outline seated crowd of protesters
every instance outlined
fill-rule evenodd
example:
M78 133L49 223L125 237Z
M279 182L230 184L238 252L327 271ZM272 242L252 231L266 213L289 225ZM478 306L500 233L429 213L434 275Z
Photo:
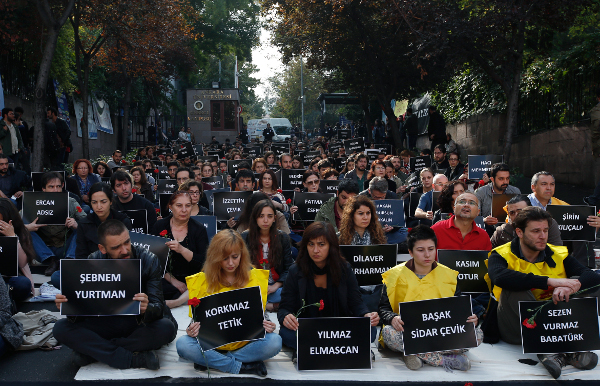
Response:
M7 301L22 302L35 292L30 267L34 259L47 265L46 273L55 287L61 289L61 259L141 259L141 290L133 299L140 302L140 315L95 317L91 316L71 317L58 321L53 330L58 341L74 350L74 362L80 366L98 361L116 368L160 368L156 350L176 339L177 323L169 310L188 304L188 300L254 286L260 287L266 335L262 339L228 344L211 351L198 336L202 325L192 322L176 343L177 354L193 363L196 370L214 369L233 374L267 375L266 361L278 354L284 345L293 351L292 360L296 362L298 317L367 317L371 326L371 342L378 341L378 349L404 353L403 329L420 322L399 315L399 303L461 296L457 271L437 262L437 249L489 252L488 268L490 291L471 298L473 313L465 321L475 325L478 346L483 340L482 322L496 317L500 339L511 344L521 344L518 301L532 300L568 301L571 295L600 284L600 276L589 268L589 242L562 241L556 220L546 210L549 205L569 205L554 196L554 176L544 171L534 174L529 196L510 184L510 166L496 163L487 171L488 181L468 180L467 166L454 148L448 153L442 144L420 154L432 156L431 166L411 171L410 158L418 155L405 149L397 156L382 152L374 157L359 151L347 155L343 145L330 152L334 142L318 138L309 143L292 140L288 150L282 152L267 142L256 157L251 157L242 141L209 144L204 147L205 156L178 156L176 148L161 146L138 149L136 157L128 162L117 149L108 162L74 161L71 178L59 172L46 172L41 178L41 190L49 194L69 191L68 217L64 225L37 224L38 218L23 223L14 199L0 198L0 234L19 238L19 276L4 278L12 293L0 292L0 354L16 349L22 336L18 327L3 320ZM410 258L383 273L379 285L360 287L350 261L346 260L339 245L367 246L393 244ZM466 349L400 356L409 370L418 370L425 364L464 372L472 367ZM129 211L146 211L147 234L167 238L168 260L164 268L155 254L131 243L133 220ZM220 220L212 235L197 217L214 215L214 191L249 192L238 215ZM539 360L556 379L567 364L586 370L595 368L598 358L594 352L539 354ZM404 200L404 225L381 224L375 203L381 200ZM293 201L296 193L320 194L328 183L335 186L311 219L300 217L302 203ZM495 194L512 194L505 207L506 221L499 220L491 207ZM294 189L282 190L282 171L286 169L297 170L300 177ZM600 217L589 216L587 224L600 229ZM70 299L57 294L56 303L58 309ZM172 191L159 186L163 179L172 181ZM269 312L276 313L280 329L269 319ZM0 175L7 158L0 154ZM416 192L419 204L409 205ZM321 307L302 307L321 301ZM310 160L305 157L307 151L315 152ZM475 221L482 216L482 228Z

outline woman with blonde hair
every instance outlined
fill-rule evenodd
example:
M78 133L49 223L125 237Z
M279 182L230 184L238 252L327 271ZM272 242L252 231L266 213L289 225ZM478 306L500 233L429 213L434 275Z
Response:
M259 286L263 303L263 310L266 303L269 271L260 269L253 269L249 253L240 234L230 229L221 231L213 237L208 249L205 263L201 272L186 278L190 299L196 298L200 299L213 294L244 288ZM276 325L268 319L267 313L263 322L266 333L264 338L248 342L242 341L221 346L214 350L204 349L202 340L197 336L201 327L199 322L193 322L186 329L187 334L178 339L176 343L177 352L181 357L193 361L195 369L202 370L212 368L225 372L235 374L255 374L263 377L267 375L267 370L263 361L277 355L281 349L282 345L281 337L274 333Z
M268 165L266 160L262 158L258 158L253 161L251 170L255 172L256 173L261 174L267 170L268 169Z

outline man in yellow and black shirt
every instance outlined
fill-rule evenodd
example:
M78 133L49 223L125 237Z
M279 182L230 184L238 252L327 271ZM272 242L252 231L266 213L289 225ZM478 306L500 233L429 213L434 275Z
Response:
M551 297L555 303L559 301L568 301L570 296L582 288L590 288L600 283L600 276L569 255L566 247L547 244L549 227L553 218L549 213L538 207L526 207L516 217L514 223L517 236L512 242L500 246L491 251L488 263L488 270L495 297L498 301L498 325L502 340L512 344L520 344L521 340L518 302L541 300ZM589 352L569 354L538 355L542 363L554 378L559 378L563 366L570 364L581 369L593 369L599 360L596 354ZM568 279L577 275L579 279Z

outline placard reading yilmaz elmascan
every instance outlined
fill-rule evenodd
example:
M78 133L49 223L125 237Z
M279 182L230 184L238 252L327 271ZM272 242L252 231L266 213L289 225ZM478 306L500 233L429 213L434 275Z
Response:
M23 204L22 217L25 224L33 222L38 217L37 224L54 225L64 225L69 214L69 207L68 192L23 192Z
M137 259L62 259L60 263L60 281L62 294L69 300L61 305L61 315L78 316L126 315L140 315L140 302L132 300L136 294L141 293L141 260Z
M298 370L362 369L371 369L370 330L370 317L323 317L321 318L298 318L299 327L297 334Z
M198 307L191 307L195 322L200 322L201 327L199 331L198 338L206 349L210 350L230 343L260 339L265 337L265 332L263 324L263 307L260 286L256 286L218 293L201 298Z

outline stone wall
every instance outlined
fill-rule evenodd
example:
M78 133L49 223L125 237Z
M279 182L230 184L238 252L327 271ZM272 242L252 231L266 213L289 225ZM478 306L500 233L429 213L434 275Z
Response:
M591 137L589 125L589 120L557 128L543 132L518 136L514 139L512 148L510 166L518 168L525 176L530 177L538 171L545 170L553 174L558 182L589 187L593 187L598 179L594 176L600 173L600 162L593 159L591 152ZM505 126L505 117L502 113L497 115L484 115L471 117L464 122L452 125L447 125L447 131L458 144L461 152L461 158L465 163L467 154L503 154L503 149ZM426 139L423 135L418 144L424 147Z

